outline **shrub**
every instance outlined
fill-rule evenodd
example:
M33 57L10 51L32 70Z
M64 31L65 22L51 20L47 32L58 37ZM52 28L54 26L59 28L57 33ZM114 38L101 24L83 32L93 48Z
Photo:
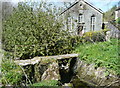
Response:
M116 21L116 23L120 24L120 16Z
M71 43L73 48L82 43L83 43L83 40L81 36L71 36L69 40L70 40L70 44Z
M105 41L105 36L107 31L109 31L109 29L103 29L105 30L97 31L92 31L84 33L83 38L85 41L90 42L96 42L99 41L97 42L101 41Z
M38 8L34 10L32 6L29 6L29 4L23 3L19 3L18 7L16 8L10 18L3 22L3 42L3 46L4 50L9 51L12 55L16 55L14 56L21 59L27 59L32 58L36 56L40 56L53 55L62 54L71 53L71 52L73 48L70 41L69 40L69 34L67 31L61 30L62 23L60 20L56 19L55 15L51 12L51 10L49 6L45 4L39 5L39 8ZM43 8L41 6L46 7L42 9Z

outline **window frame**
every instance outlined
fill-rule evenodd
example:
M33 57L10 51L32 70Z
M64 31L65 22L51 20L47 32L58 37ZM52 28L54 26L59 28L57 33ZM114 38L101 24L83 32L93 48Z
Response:
M67 27L68 25L67 30L68 28L70 32L72 29L72 23L73 25L72 19L74 19L70 16L68 16L67 21Z
M92 14L91 19L90 23L91 21L90 26L92 27L90 27L93 32L95 29L95 25L96 19L95 15L93 15Z
M78 17L78 23L82 23L83 21L83 14L80 13Z

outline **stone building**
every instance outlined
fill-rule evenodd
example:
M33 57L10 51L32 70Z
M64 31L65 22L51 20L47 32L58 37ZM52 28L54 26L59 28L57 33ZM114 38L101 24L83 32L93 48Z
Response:
M73 34L82 36L83 33L90 31L96 31L102 29L102 22L103 14L102 10L99 9L94 6L88 2L84 0L78 0L76 1L69 7L63 11L60 15L60 17L61 15L64 21L64 29L69 29L69 31Z

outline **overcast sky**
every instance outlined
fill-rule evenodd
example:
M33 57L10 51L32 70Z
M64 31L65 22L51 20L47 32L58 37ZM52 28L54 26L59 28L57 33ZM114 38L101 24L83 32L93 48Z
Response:
M89 2L96 6L98 8L99 8L105 12L106 11L110 9L110 8L118 3L118 1L120 1L120 0L87 0ZM49 2L70 2L71 1L71 2L75 0L47 0ZM12 0L12 2L16 3L20 1L26 1L24 0ZM40 0L30 0L33 1L42 1ZM44 0L42 0L44 1L46 0Z

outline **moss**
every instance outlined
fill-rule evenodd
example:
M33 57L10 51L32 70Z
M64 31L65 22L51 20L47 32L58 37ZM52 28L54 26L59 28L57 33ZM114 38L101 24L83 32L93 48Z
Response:
M41 64L51 63L56 61L56 59L54 58L50 59L49 58L45 59L41 59L41 63L40 61Z

